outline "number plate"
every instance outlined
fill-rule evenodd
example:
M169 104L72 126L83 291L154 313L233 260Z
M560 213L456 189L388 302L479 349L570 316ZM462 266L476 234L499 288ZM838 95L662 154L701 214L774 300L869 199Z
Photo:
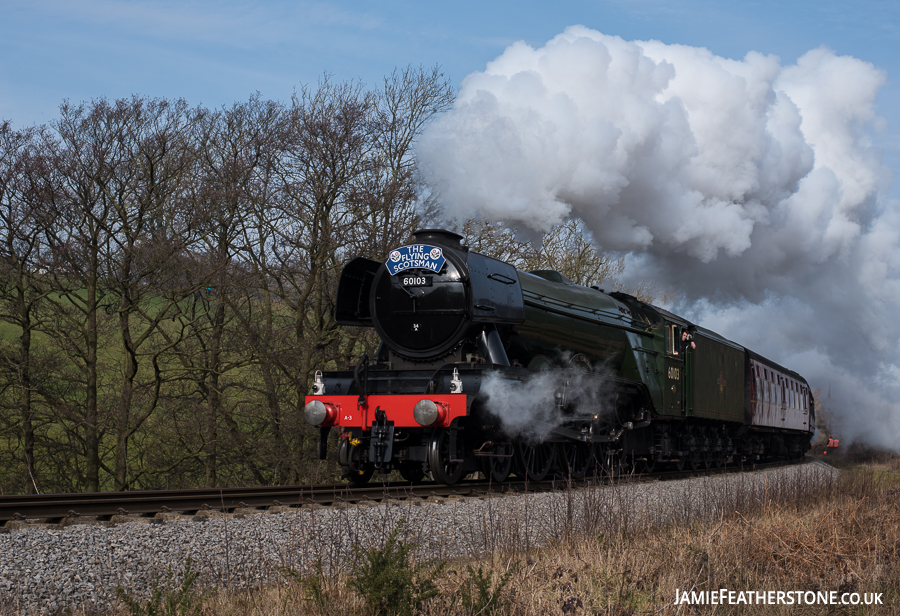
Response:
M406 287L428 287L432 286L432 276L402 275L399 277L402 285Z

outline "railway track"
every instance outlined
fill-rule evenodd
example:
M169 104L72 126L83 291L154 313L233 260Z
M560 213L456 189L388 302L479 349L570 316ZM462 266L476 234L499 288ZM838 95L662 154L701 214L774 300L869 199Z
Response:
M121 523L130 521L159 522L176 517L192 516L201 518L224 514L241 514L284 511L292 507L311 506L342 506L365 503L378 503L386 500L445 499L452 497L482 497L488 494L543 492L610 482L610 478L593 478L570 482L560 478L541 482L509 481L499 484L470 479L451 486L429 482L413 485L406 482L384 483L355 487L345 484L298 486L275 486L91 493L72 493L33 495L0 495L0 524L7 529L16 529L38 524ZM664 471L647 474L623 475L613 480L631 482L668 480L770 468L799 462L778 461L761 464L743 465L733 464L720 469L701 471Z

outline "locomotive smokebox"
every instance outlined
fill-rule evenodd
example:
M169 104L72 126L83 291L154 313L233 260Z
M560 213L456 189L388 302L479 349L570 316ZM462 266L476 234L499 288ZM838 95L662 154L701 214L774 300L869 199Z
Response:
M518 273L511 265L468 250L462 243L462 236L446 230L427 229L414 232L414 243L392 250L383 263L359 256L345 266L339 284L335 317L338 324L373 326L386 345L396 354L413 360L430 360L451 352L466 338L474 340L485 332L485 324L516 324L525 321L525 311Z

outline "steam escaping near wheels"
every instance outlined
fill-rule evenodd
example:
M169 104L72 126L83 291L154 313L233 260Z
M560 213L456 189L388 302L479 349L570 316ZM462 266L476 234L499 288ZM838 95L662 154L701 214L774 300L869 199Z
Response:
M539 441L545 437L551 428L562 422L564 418L563 405L568 406L577 412L597 414L612 418L614 414L614 395L604 382L579 371L562 368L551 368L539 372L527 380L512 380L499 373L488 375L481 387L489 412L496 417L507 434L524 440Z

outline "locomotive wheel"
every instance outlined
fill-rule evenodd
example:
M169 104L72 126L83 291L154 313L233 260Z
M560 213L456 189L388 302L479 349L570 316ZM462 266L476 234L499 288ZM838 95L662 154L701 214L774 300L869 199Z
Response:
M711 467L714 454L713 450L715 445L715 439L710 437L710 431L707 429L702 429L700 433L703 452L701 452L701 468L707 470Z
M361 461L361 451L358 447L351 445L347 440L342 440L339 449L338 455L340 460L346 459L347 463L343 465L344 471L344 475L351 484L355 486L361 486L367 484L373 475L375 470L373 466Z
M556 457L557 443L548 442L531 445L519 441L516 447L517 475L532 481L542 481L549 473Z
M400 474L403 479L413 484L418 484L422 482L426 475L422 463L413 463L409 464L405 464L398 469Z
M457 436L455 451L451 452L451 430L447 428L437 428L434 432L428 450L428 462L432 477L436 482L451 485L456 483L461 478L464 464L462 460L464 455L462 439Z
M683 439L689 446L688 450L682 458L682 468L686 465L692 471L697 471L707 469L709 465L708 453L703 449L707 449L708 441L706 435L706 431L702 428L689 429Z
M565 443L557 447L557 462L564 479L570 478L576 480L582 479L586 476L592 461L592 451L589 445L582 443Z
M712 441L713 446L713 450L711 454L711 465L715 468L720 468L724 466L726 457L724 451L724 442L721 436L715 436Z
M483 458L481 463L482 469L486 479L493 482L503 482L507 480L512 470L514 460L513 447L509 442L504 444L500 444L495 448L495 452L508 457L492 456Z
M687 464L691 471L697 471L707 467L706 461L702 458L702 454L698 452L695 452L690 454L687 460Z

